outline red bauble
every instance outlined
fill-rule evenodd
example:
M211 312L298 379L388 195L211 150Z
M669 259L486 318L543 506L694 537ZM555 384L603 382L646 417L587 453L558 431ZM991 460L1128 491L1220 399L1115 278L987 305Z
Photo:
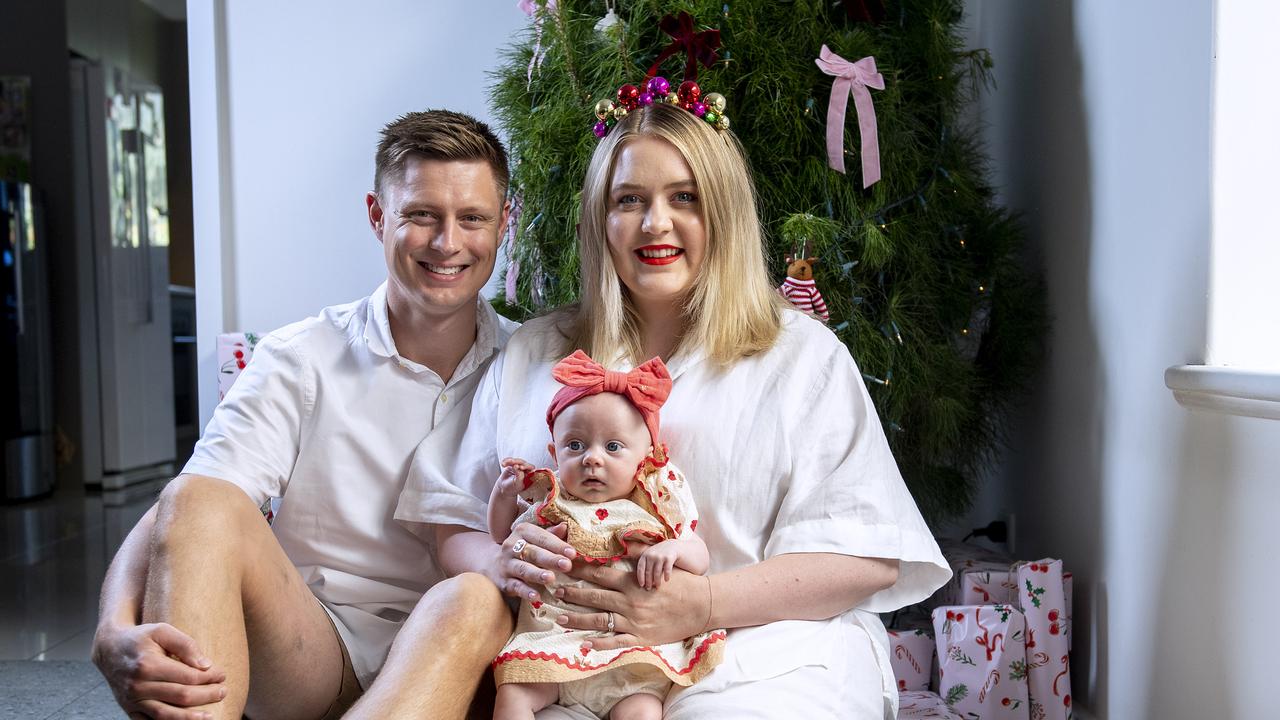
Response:
M701 90L697 83L692 81L684 81L679 87L677 91L677 96L682 106L690 107L699 100L701 94Z
M635 85L625 84L618 89L617 96L618 104L624 107L628 110L633 110L638 106L640 91Z

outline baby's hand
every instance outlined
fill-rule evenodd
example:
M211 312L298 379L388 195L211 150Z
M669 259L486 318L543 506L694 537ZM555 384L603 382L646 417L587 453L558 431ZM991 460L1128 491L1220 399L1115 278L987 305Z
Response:
M534 470L533 466L524 460L517 458L507 458L502 461L503 470L498 480L498 492L501 498L514 499L523 488L526 475Z
M652 590L657 588L664 582L670 580L671 571L676 561L678 553L678 540L666 540L655 545L648 547L640 556L637 562L636 569L638 584L643 588Z

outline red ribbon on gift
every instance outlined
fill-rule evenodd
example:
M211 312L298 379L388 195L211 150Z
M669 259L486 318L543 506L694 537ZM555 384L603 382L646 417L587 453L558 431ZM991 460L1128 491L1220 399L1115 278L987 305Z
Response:
M701 62L705 67L711 67L716 59L716 50L721 44L719 30L708 30L694 33L693 18L688 12L681 12L678 16L666 15L660 20L660 28L674 39L659 55L648 71L646 77L655 76L661 63L679 51L685 50L687 59L684 75L684 80L697 80L697 63Z

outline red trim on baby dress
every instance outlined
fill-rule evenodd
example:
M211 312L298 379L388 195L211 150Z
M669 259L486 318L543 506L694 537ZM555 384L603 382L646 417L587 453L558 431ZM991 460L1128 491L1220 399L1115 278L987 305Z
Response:
M650 646L635 646L624 650L607 663L600 665L583 664L576 660L570 660L558 655L543 652L515 651L499 655L490 665L494 668L505 662L517 660L533 660L552 661L571 670L586 671L595 671L603 668L607 668L623 656L636 651L647 651L657 658L672 672L678 675L684 675L691 672L711 645L725 639L728 634L722 630L711 633L698 647L688 665L683 669L677 671L660 653Z

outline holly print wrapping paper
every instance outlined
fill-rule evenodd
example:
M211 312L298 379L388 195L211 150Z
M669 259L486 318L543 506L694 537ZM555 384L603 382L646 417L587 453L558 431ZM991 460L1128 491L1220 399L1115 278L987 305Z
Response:
M939 667L939 694L951 709L967 720L1028 720L1031 716L1027 681L1026 628L1024 614L1012 605L984 605L942 606L934 610L933 619Z
M921 628L911 629L889 630L890 658L899 691L908 691L929 690L934 661L935 643L932 632Z
M218 335L216 341L216 355L219 368L218 377L219 401L224 398L251 358L260 336L253 333L224 333Z
M899 693L899 720L966 720L954 711L936 694L926 691L904 691Z
M1018 591L1017 600L1025 618L1026 626L1025 655L1032 720L1067 720L1072 717L1068 631L1070 624L1061 560L1045 559L1017 565L1016 572Z

